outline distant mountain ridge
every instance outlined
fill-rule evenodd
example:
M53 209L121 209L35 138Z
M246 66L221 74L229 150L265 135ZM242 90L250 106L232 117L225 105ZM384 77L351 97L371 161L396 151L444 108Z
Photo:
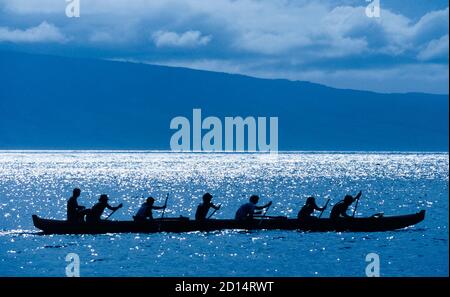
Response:
M404 94L380 94L371 92L335 89L307 82L261 79L244 76L180 68L111 61L38 55L10 52L0 52L0 149L154 149L163 150L170 149L170 138L175 131L169 129L170 120L177 116L192 117L193 108L202 108L203 117L212 116L223 118L228 116L279 117L279 150L397 151L448 151L448 95L436 95L416 93Z

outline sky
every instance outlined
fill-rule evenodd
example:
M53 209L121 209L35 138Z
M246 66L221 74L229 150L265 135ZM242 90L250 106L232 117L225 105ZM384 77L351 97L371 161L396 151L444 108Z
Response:
M0 0L0 50L7 50L56 55L119 60L241 74L264 78L310 81L338 88L365 90L387 93L396 92L421 92L439 94L449 94L449 49L449 16L448 1L438 0L380 0L380 17L368 17L366 7L371 3L364 0L210 0L80 0L80 17L69 18L66 14L66 6L75 0Z

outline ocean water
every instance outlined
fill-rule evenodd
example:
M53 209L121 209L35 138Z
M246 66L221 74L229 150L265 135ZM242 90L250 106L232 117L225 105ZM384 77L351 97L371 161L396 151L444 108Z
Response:
M277 155L259 154L185 154L154 152L39 151L35 152L1 151L0 156L0 276L65 276L66 265L65 258L68 253L77 253L81 259L80 276L361 276L365 276L366 254L377 253L380 258L380 271L382 276L448 276L449 154L444 153L281 153ZM309 194L316 196L320 206L330 197L333 205L347 193L355 194L361 189L363 193L356 216L367 216L380 212L390 215L414 213L422 209L427 211L426 220L416 226L397 231L374 233L314 233L291 231L237 231L143 234L72 235L39 235L32 223L31 214L37 214L46 218L64 219L66 202L74 187L82 188L80 204L91 207L102 193L109 194L111 204L123 203L124 207L110 218L120 220L130 219L147 195L153 195L162 206L166 194L170 193L165 217L192 216L205 191L213 193L214 202L222 204L222 208L214 214L216 218L232 218L237 208L252 194L261 195L260 203L275 202L267 215L295 216ZM329 215L330 206L323 215Z

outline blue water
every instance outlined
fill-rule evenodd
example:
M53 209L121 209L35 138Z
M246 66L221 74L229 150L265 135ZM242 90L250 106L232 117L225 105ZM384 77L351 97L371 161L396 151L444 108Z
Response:
M68 253L77 253L81 260L81 276L365 276L365 258L368 253L377 253L380 259L381 276L448 276L448 237L449 153L281 153L277 155L251 154L182 154L158 152L27 152L1 151L0 159L0 276L65 276L65 258ZM165 216L193 216L202 194L209 190L214 196L214 201L224 206L215 214L215 218L231 218L237 208L253 193L261 195L261 202L275 201L268 214L295 216L308 195L315 195L321 205L329 198L335 203L348 193L356 194L361 189L363 193L356 216L365 216L380 212L390 215L413 213L426 208L427 216L424 222L403 230L379 233L306 233L291 231L257 231L253 232L231 231L205 233L199 232L180 234L124 234L52 236L39 236L31 221L31 214L58 219L65 219L65 205L73 187L80 187L83 191L79 203L88 207L95 203L100 193L110 194L111 204L124 203L124 208L114 214L113 219L129 219L143 201L142 196L150 194L157 198L157 204L163 204L166 193L171 192ZM323 215L329 215L330 207Z

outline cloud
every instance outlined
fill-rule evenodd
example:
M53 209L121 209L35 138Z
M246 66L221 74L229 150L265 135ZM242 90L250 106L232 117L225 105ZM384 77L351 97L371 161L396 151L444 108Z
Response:
M209 44L212 34L215 40L224 46L222 49L234 54L243 53L275 56L282 55L302 57L306 60L379 53L397 56L409 51L415 52L412 56L417 56L419 50L432 40L437 39L448 33L448 8L426 13L417 21L383 7L381 18L368 18L365 13L365 3L359 6L353 6L359 1L311 1L303 0L295 1L217 0L213 1L191 0L156 0L150 1L138 0L127 3L121 0L109 0L107 4L101 0L91 0L87 3L81 3L81 17L78 23L89 22L92 27L92 31L77 36L84 41L90 41L99 47L103 41L106 46L111 46L114 42L123 43L123 38L107 38L116 35L117 23L127 24L121 36L141 36L141 44L148 42L145 37L154 32L152 37L156 47L193 47ZM59 18L64 15L65 1L42 0L37 2L25 0L3 0L5 11L18 15L52 15ZM102 27L102 33L92 34L98 27ZM201 35L204 31L211 32L208 36ZM193 26L197 27L196 31L190 30Z
M61 31L55 26L44 21L40 25L23 30L17 29L11 29L7 27L0 27L0 42L26 43L47 42L65 42L67 39Z
M443 81L448 75L448 25L449 14L448 3L444 1L423 4L409 3L407 10L401 0L381 3L381 18L367 18L365 11L366 1L362 0L239 0L217 0L213 1L195 0L137 0L128 2L121 0L97 0L81 1L81 17L77 20L65 18L65 1L43 0L39 1L19 0L0 0L0 26L11 23L26 29L30 20L42 18L59 26L56 32L63 36L71 36L67 46L76 46L98 56L145 61L155 58L156 62L195 68L237 73L274 78L300 79L345 87L366 86L372 90L418 90L429 91L433 85L438 93L449 86ZM14 30L0 27L0 32L11 40ZM415 71L415 78L407 79L399 74L403 71ZM431 75L444 86L433 83L425 84ZM367 82L357 75L372 77L375 83ZM191 50L203 47L203 51ZM52 38L57 41L62 38Z
M416 51L422 44L427 42L448 32L448 8L442 10L430 12L421 17L416 23L403 15L384 9L380 18L366 18L363 12L364 7L354 7L347 6L334 8L325 18L326 30L331 36L336 36L340 38L346 37L352 40L365 40L368 46L360 52L367 53L367 52L397 56L409 51Z
M441 37L441 38L430 41L426 47L422 50L419 52L418 57L419 60L424 61L430 60L438 58L443 58L447 57L448 59L449 51L449 36L448 34L446 35Z
M412 28L415 38L417 43L425 42L431 40L441 37L446 34L448 34L449 18L449 8L441 10L429 12L422 17Z
M198 31L194 31L190 30L183 33L179 34L175 32L165 31L158 31L152 34L154 42L157 47L192 47L203 46L209 43L211 39L211 36L206 36L202 35L202 33Z

